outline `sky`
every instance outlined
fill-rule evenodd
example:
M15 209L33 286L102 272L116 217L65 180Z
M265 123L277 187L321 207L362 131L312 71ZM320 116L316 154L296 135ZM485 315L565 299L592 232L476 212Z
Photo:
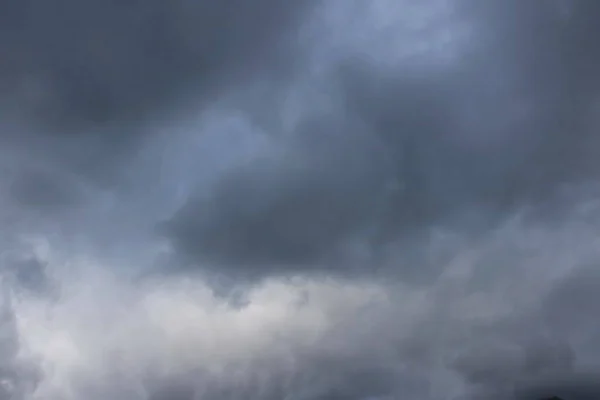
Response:
M566 400L600 399L600 326L593 307L600 301L600 135L600 49L595 40L600 34L600 3L593 0L554 0L531 2L516 0L309 0L294 2L279 0L120 0L3 0L0 9L0 400L534 400L558 395Z

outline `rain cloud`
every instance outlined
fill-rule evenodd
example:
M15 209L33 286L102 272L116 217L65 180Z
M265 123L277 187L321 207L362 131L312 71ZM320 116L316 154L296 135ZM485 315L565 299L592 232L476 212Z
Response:
M599 325L594 317L600 286L598 239L600 233L599 174L600 47L596 45L600 4L590 0L520 1L433 0L429 2L380 0L240 1L72 1L5 0L0 6L0 368L0 400L261 400L544 399L582 400L600 398Z

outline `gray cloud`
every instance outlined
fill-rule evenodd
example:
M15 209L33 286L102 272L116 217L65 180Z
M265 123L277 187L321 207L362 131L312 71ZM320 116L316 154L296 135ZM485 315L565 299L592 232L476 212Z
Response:
M580 399L597 397L598 325L593 317L598 291L597 137L598 51L594 43L600 6L590 1L526 3L513 0L484 3L469 0L418 2L333 0L291 7L287 1L227 1L214 5L207 2L4 2L0 7L0 57L10 61L0 66L1 126L0 145L0 274L4 296L0 343L0 399L33 400L346 399L535 399L546 396ZM224 291L220 282L233 282L234 290Z
M301 7L274 0L247 3L234 0L215 4L207 2L116 1L105 3L95 1L75 2L67 0L47 5L36 1L7 1L2 4L3 27L0 41L3 59L10 61L2 69L2 84L29 84L29 95L44 122L57 118L65 123L105 123L115 119L130 118L149 113L158 106L168 106L175 94L193 85L210 92L220 85L230 83L234 76L247 75L267 58L273 60L272 53L283 33L281 28L292 25Z
M377 214L377 208L385 199L387 182L390 177L385 158L385 148L359 130L356 122L329 121L325 119L308 124L291 144L287 143L280 155L258 160L233 172L216 186L214 198L206 200L191 200L164 228L175 240L178 248L195 257L204 258L209 262L243 264L260 269L259 274L273 272L285 265L306 267L335 250L353 230L366 229Z
M586 264L598 256L596 226L583 217L570 219L553 228L511 223L486 240L455 247L455 255L444 267L444 274L433 283L421 287L396 281L375 282L370 278L358 280L299 278L295 280L270 279L247 289L243 305L232 306L215 296L203 282L189 277L153 277L141 282L130 282L102 266L86 267L75 276L61 265L60 257L49 257L47 271L61 283L61 299L48 303L31 296L17 297L12 308L21 322L18 330L23 359L42 359L38 395L48 398L63 398L67 394L63 379L69 380L73 398L159 398L176 395L185 398L299 398L312 399L421 398L425 399L530 398L534 395L583 396L595 386L586 373L593 368L596 357L594 312L592 307L579 307L576 321L567 321L573 290L592 293L580 285L596 287ZM492 278L486 286L474 285L472 281L484 282L486 274ZM87 369L74 371L74 364L85 363ZM498 257L514 253L511 259ZM65 346L57 353L54 346Z
M584 373L580 374L574 374L570 376L560 376L548 377L545 381L534 383L529 387L518 390L517 398L520 400L539 398L539 399L550 398L556 396L565 399L576 399L585 400L598 398L600 388L598 387L596 373Z
M77 188L67 182L61 177L54 176L46 171L34 171L22 171L22 175L14 178L14 182L11 186L11 193L14 200L20 204L29 207L42 209L46 208L53 209L76 205L79 196L76 190Z
M177 111L192 99L200 104L210 102L224 90L263 74L274 78L293 66L293 43L287 37L294 34L301 16L311 8L310 1L293 5L277 0L269 0L249 3L235 0L218 3L179 1L172 2L98 1L73 2L68 0L47 4L34 1L6 1L1 5L0 56L5 62L0 70L0 95L3 122L2 139L33 153L30 157L42 157L45 161L77 173L85 179L108 188L122 181L122 171L128 167L151 131L141 121L158 120L171 111ZM57 194L63 185L55 179L56 187L48 189ZM29 197L25 202L39 202L45 199Z
M590 40L597 28L589 15L596 15L594 6L575 1L566 11L552 4L541 6L510 2L482 6L464 2L464 19L473 26L473 43L467 47L461 60L445 68L403 66L382 72L365 52L364 61L345 61L327 75L329 113L338 115L343 123L320 117L320 111L304 111L305 118L317 122L303 125L291 136L314 142L312 149L285 159L242 168L216 187L214 197L207 201L190 200L171 221L168 231L178 249L200 261L240 265L248 271L252 264L288 266L294 272L298 264L313 265L339 250L341 243L358 235L369 235L371 247L440 224L471 230L490 226L524 206L553 209L564 185L577 184L597 177L598 142L594 137L597 69L590 67L600 62L600 55ZM319 165L320 146L346 156L348 161L338 161L340 156L325 155L335 167ZM304 172L307 178L297 178L296 163L316 164ZM344 143L329 144L329 138L338 135ZM298 147L297 139L286 146ZM355 141L357 135L365 139Z

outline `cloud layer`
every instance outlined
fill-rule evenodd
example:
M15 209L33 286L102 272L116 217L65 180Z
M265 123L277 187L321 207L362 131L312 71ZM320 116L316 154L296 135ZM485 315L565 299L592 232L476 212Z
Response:
M5 1L0 9L0 72L0 193L2 304L0 339L0 400L209 399L368 400L379 399L534 399L554 395L578 400L599 397L597 339L600 329L593 317L600 281L598 273L598 104L600 53L595 44L600 5L582 0L544 2L437 0L423 4L411 1L311 1L295 6L280 0L241 1L103 2L61 0L50 5L32 1Z

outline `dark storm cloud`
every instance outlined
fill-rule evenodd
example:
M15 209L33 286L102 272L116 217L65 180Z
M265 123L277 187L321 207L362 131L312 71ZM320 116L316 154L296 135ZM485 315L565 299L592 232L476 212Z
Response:
M283 266L310 266L342 243L352 231L369 228L385 195L387 167L384 148L359 130L358 122L321 119L302 126L297 139L287 144L281 155L258 160L235 171L217 185L215 197L207 200L192 200L163 228L173 237L178 248L194 258L211 262L247 265L249 275L275 272Z
M14 211L28 223L2 229L2 293L8 294L0 316L0 399L231 400L518 399L558 396L568 399L598 398L597 374L583 375L588 366L596 373L598 325L594 305L599 303L597 230L600 212L586 203L598 197L584 182L597 178L598 144L594 112L599 64L596 39L600 8L595 2L457 1L457 11L474 29L457 62L446 65L414 64L383 68L366 48L334 57L324 75L314 78L300 66L287 75L268 76L300 56L282 33L292 33L302 10L283 1L159 2L41 2L8 0L0 5L0 51L10 62L0 65L0 79L8 115L16 104L35 123L1 131L1 162L11 170L0 191L2 218ZM230 117L228 106L268 134L266 150L250 160L220 164L191 157L235 158L239 149L259 135L233 136L199 151L200 137ZM208 128L178 120L192 132L157 139L137 122L185 102L187 90L205 100ZM179 262L233 277L256 279L240 291L238 304L224 302L209 283L189 272L171 273ZM310 96L295 98L299 123L283 117L288 86L318 86L323 103ZM169 273L130 280L155 255L165 258ZM96 184L122 179L132 187L105 194L85 186L91 176ZM163 253L148 231L164 218L159 230L174 245ZM361 28L341 18L340 33ZM62 209L49 224L39 216ZM355 266L361 269L359 279L345 279ZM372 1L393 15L392 3ZM340 0L333 8L350 7L351 0ZM561 189L564 182L584 189Z
M348 154L331 158L335 162L343 157L348 166L330 170L315 161L314 150L306 152L304 163L315 164L301 183L292 168L278 164L247 168L217 186L212 204L191 200L172 220L170 233L178 249L197 259L229 264L312 265L331 253L347 238L369 226L372 241L384 243L401 235L414 236L418 230L445 223L459 228L480 229L527 205L548 207L561 185L597 177L597 162L600 142L596 139L594 115L599 90L600 50L593 40L600 32L595 20L600 16L600 7L591 2L567 2L563 8L552 2L539 3L507 2L482 3L461 1L461 12L474 27L471 42L458 63L452 67L408 68L382 71L375 60L367 59L343 64L329 77L341 120L351 121L345 124L313 124L307 129L325 134L310 136L315 148L329 146L322 137L340 130L345 137L358 132L386 150L373 152L361 142L345 143L332 152ZM386 158L386 177L373 179L364 173ZM383 194L381 180L396 188ZM476 218L465 218L465 214L475 214Z
M43 123L58 122L61 129L67 129L71 123L86 125L139 117L159 108L168 107L182 90L203 91L205 95L224 85L233 83L237 77L247 76L266 60L275 61L274 50L281 45L285 29L292 29L301 9L309 6L274 0L248 2L232 0L218 2L202 1L88 1L63 0L51 3L32 0L19 1L7 0L1 6L0 54L4 61L0 74L5 96L16 96L18 91L32 102L17 105L25 109L33 108Z
M10 188L11 197L20 204L26 207L30 207L42 210L47 209L56 209L75 205L81 197L76 184L61 176L57 176L47 171L32 170L23 172L13 178L13 183Z
M599 150L593 113L598 109L600 49L593 40L600 32L595 20L600 13L600 8L593 2L566 2L569 10L565 15L553 2L539 3L510 2L464 3L464 10L475 19L474 43L457 67L431 76L424 72L394 76L372 76L363 68L349 77L349 101L354 110L372 124L374 131L402 156L398 158L398 172L408 187L398 195L395 225L401 227L414 218L421 222L479 204L490 207L487 212L511 210L528 202L538 203L554 193L560 184L597 176L597 157Z
M519 185L538 187L570 179L586 171L586 162L595 162L599 147L595 139L596 117L600 78L597 71L600 63L600 50L593 40L600 32L598 25L594 22L600 11L597 3L586 1L550 2L544 5L509 1L492 6L487 10L495 16L489 20L496 34L485 43L490 49L491 62L514 73L515 98L523 99L530 105L531 115L525 119L522 133L533 138L533 147L526 162L520 167L520 171L527 172Z
M580 374L566 374L566 376L552 376L516 390L516 400L543 400L547 399L552 400L553 396L566 400L572 399L575 400L590 400L600 398L600 386L598 383L598 373L584 373Z
M234 0L219 1L131 1L61 0L51 3L34 0L7 0L0 4L0 95L2 126L0 140L25 149L29 158L40 158L52 167L57 165L105 188L122 181L124 173L151 132L141 121L156 120L192 101L207 104L225 91L260 75L274 79L294 65L292 38L304 15L311 7L312 1L291 4L280 0L262 0L250 2ZM59 182L62 178L44 180L45 194L41 195L41 185L34 194L32 178L25 173L23 181L15 184L16 197L32 208L41 203L48 209L47 203L66 205L76 200L70 198L68 183Z

